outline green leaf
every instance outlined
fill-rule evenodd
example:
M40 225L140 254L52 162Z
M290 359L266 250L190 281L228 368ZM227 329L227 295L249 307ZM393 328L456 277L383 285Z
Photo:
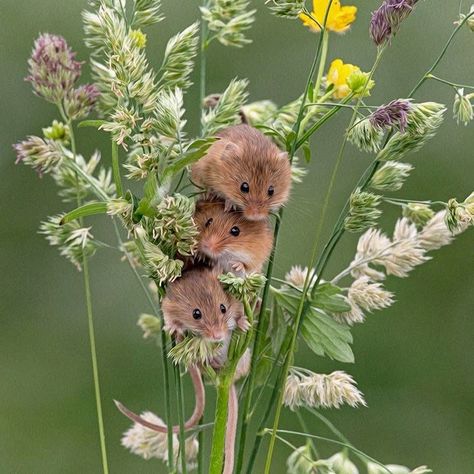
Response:
M311 149L308 142L305 142L302 146L304 156L306 163L310 163L311 159Z
M317 307L329 312L340 313L350 311L351 307L344 296L342 294L342 290L338 287L328 282L318 285L311 302L313 306Z
M144 186L144 196L139 202L137 208L136 206L135 214L141 218L144 215L148 217L152 217L156 214L154 209L154 205L156 201L158 189L158 184L156 176L154 173L150 173L148 177Z
M282 143L285 143L286 140L284 136L277 130L271 127L265 125L259 124L258 124L253 127L262 130L265 135L270 136L275 138Z
M338 322L328 315L321 309L311 306L310 302L306 300L303 310L301 331L301 335L310 349L318 355L322 356L326 355L330 358L343 362L354 362L354 357L349 344L352 343L352 336L350 332L350 328L345 324ZM301 293L292 288L283 288L279 289L273 289L274 297L277 304L294 316L300 303ZM332 301L331 298L339 297L340 289L336 286L329 283L325 283L317 287L316 297L321 301Z
M293 131L292 131L287 134L285 142L286 148L287 151L290 152L292 148L293 143L296 137L296 133Z
M98 214L105 214L107 211L107 202L91 202L75 209L64 215L60 222L60 225L63 225L67 223L80 218Z
M199 139L192 142L180 159L176 160L171 164L166 167L163 171L162 180L164 180L177 174L187 166L199 160L206 152L214 142L218 140L218 138L212 137L205 139Z
M102 125L108 122L104 120L84 120L80 122L79 121L78 126L79 128L90 127L98 128Z
M324 355L341 362L354 363L354 356L352 350L349 344L353 341L349 328L346 324L339 323L322 311L311 306L310 309L303 321L301 332L303 338L310 349L318 355Z

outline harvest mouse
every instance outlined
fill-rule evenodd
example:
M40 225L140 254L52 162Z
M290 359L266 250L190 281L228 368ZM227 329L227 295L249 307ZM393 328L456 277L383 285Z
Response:
M251 221L245 218L241 211L226 211L224 201L214 199L212 200L202 200L197 202L194 220L200 232L197 253L198 258L203 257L218 265L225 271L243 274L254 272L260 272L271 251L273 236L267 220Z
M226 346L230 341L231 332L236 326L245 331L249 328L249 324L244 314L242 304L234 298L224 292L223 288L218 279L219 269L211 269L203 267L185 272L182 277L174 281L168 286L166 296L163 300L162 307L165 323L165 329L181 338L187 331L208 340L223 342ZM184 429L189 429L197 424L203 413L205 402L205 392L199 368L191 365L188 369L193 382L196 400L194 412L184 425ZM117 408L130 419L154 431L161 432L167 432L168 428L147 421L127 408L119 402L115 401ZM179 426L173 426L172 431L179 432Z
M266 219L271 211L276 211L288 201L291 184L291 168L287 153L280 150L270 139L254 128L245 124L228 127L217 134L220 139L211 146L206 155L192 166L192 178L196 184L205 188L226 201L226 210L234 207L241 210L245 218L253 221Z
M177 334L181 335L187 332L192 333L210 341L221 342L225 340L231 330L237 327L244 331L248 330L248 322L245 316L242 304L225 292L217 277L222 271L218 268L211 269L203 267L198 267L184 273L182 277L174 281L168 286L166 296L163 300L162 307L166 330L172 334Z

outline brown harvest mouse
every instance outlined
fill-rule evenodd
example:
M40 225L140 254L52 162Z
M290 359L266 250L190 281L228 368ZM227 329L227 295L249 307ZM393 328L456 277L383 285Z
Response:
M242 304L237 300L225 292L217 277L222 271L218 268L211 269L203 267L190 270L184 273L182 277L176 280L168 286L166 296L163 300L162 307L165 323L165 329L172 334L181 335L188 332L213 342L223 342L232 330L237 327L244 331L248 330L248 322L245 316Z
M248 125L242 124L229 127L218 133L219 140L212 145L205 156L192 166L192 178L196 184L207 189L212 193L225 200L227 209L234 207L243 211L244 217L250 220L265 220L271 211L276 211L288 201L291 184L291 168L287 153L282 151L267 137L259 131Z
M188 331L209 341L224 342L224 346L228 345L232 330L237 327L244 331L248 330L249 325L241 303L226 293L217 277L221 270L202 267L185 272L182 277L174 281L168 286L166 296L163 300L162 307L165 323L165 329L180 338ZM200 371L197 366L189 366L188 370L192 379L196 398L194 412L184 425L186 430L196 425L204 412L205 402L205 392ZM154 431L161 432L168 432L167 426L158 425L150 422L125 407L122 403L115 401L117 408L130 419ZM179 432L179 426L172 426L173 432Z
M197 201L194 219L199 231L199 238L197 252L197 258L203 258L210 259L212 264L217 264L225 272L232 272L240 274L255 272L260 272L271 251L273 240L273 235L269 226L268 220L251 221L245 218L241 211L226 211L224 202L219 199Z

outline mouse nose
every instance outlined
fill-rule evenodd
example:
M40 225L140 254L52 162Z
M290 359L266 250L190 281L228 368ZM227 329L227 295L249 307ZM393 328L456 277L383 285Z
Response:
M201 241L201 247L203 252L211 256L213 256L218 253L219 249L219 244L217 238L213 237L208 238Z
M211 330L209 334L209 339L213 342L223 342L225 339L226 334L225 333L223 330L215 329L216 330Z
M268 216L268 212L262 207L258 206L254 204L249 204L244 211L244 216L249 220L255 221L264 219Z

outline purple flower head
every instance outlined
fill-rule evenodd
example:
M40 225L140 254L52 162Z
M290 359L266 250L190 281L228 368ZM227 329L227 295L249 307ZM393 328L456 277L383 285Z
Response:
M403 133L406 129L408 122L408 113L411 108L411 104L409 100L405 99L397 99L386 105L383 105L374 111L370 117L370 123L376 128L381 130L386 129L396 129Z
M95 84L86 84L75 89L64 98L64 106L67 116L73 120L83 118L89 115L97 101L98 97L100 96L100 92L98 88Z
M61 145L59 142L34 136L30 136L25 140L12 146L17 154L16 164L21 162L32 167L34 169L41 175L49 172L55 168L60 162L63 157Z
M80 76L82 63L74 59L77 54L73 52L63 37L46 33L39 36L34 45L31 57L28 62L30 75L25 79L31 82L36 94L51 102L57 103L63 99L73 88L75 83Z
M391 40L392 36L397 33L402 21L409 16L415 5L418 0L384 0L381 6L374 13L373 11L370 26L370 36L377 46Z

